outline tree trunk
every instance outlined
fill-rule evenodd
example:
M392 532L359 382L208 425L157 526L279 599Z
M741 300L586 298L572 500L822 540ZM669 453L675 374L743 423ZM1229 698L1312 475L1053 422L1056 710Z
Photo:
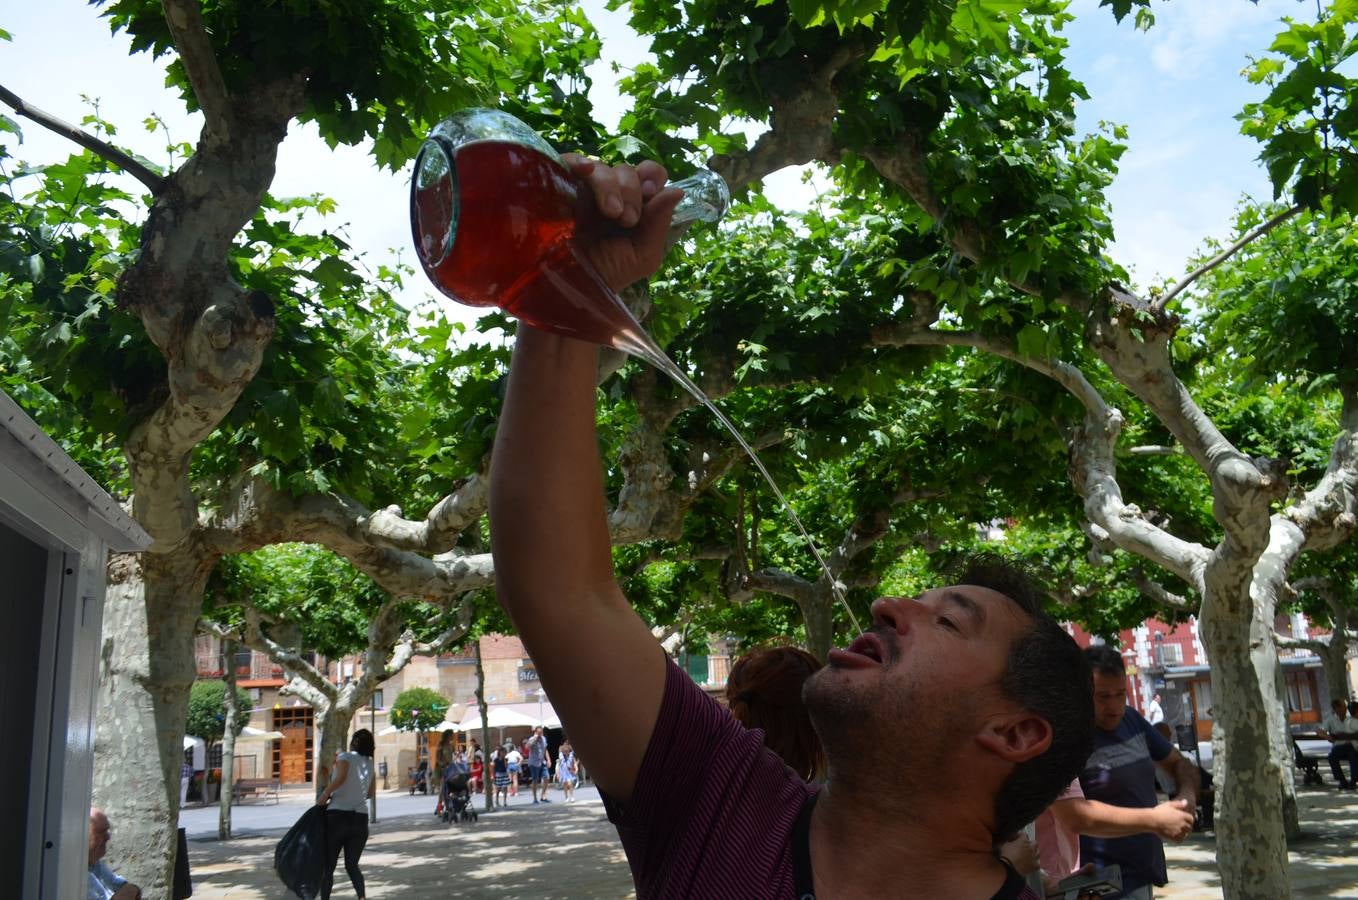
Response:
M1350 693L1347 669L1347 651L1350 644L1347 630L1337 629L1332 634L1330 640L1321 656L1331 703L1335 699L1347 699Z
M354 707L346 704L318 703L313 700L315 729L316 733L314 743L316 750L316 796L318 797L329 782L336 756L346 748L346 738L349 733L355 711Z
M1215 764L1218 789L1216 846L1224 895L1228 900L1287 900L1291 896L1287 876L1287 851L1283 807L1283 780L1292 778L1290 765L1280 768L1274 749L1279 727L1269 709L1277 707L1276 657L1271 636L1265 641L1257 641L1260 627L1271 627L1271 620L1258 624L1254 602L1222 597L1223 587L1212 585L1210 577L1203 599L1200 630L1211 664L1213 703ZM1265 644L1274 661L1264 665L1260 644Z
M833 646L834 631L833 626L834 594L827 589L822 591L817 584L817 589L807 602L800 604L807 637L807 650L824 662Z
M235 724L239 712L236 693L235 644L230 641L221 641L224 684L224 717L221 790L219 801L219 821L218 828L219 840L225 841L231 839L231 807L234 791L234 756L236 739Z
M476 677L476 689L475 694L482 723L482 744L485 757L483 767L483 787L485 795L485 808L488 812L493 810L494 799L493 788L493 770L490 737L490 730L488 726L488 706L485 700L485 677L479 637L473 640Z
M189 691L195 678L194 639L208 566L187 552L171 554L119 555L112 560L105 606L97 715L93 791L95 805L105 809L118 836L110 855L113 866L132 882L140 884L146 897L169 897L173 883L180 774Z

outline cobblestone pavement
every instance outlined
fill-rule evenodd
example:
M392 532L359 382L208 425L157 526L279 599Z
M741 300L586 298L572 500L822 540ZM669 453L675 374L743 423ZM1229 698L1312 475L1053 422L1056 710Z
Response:
M426 814L388 816L374 827L362 861L370 898L420 898L447 895L477 898L624 898L634 896L625 858L595 792L585 789L576 804L563 804L557 791L552 804L534 807L524 801L482 817L477 825L446 826ZM1305 836L1291 845L1290 870L1295 900L1358 898L1358 795L1326 788L1298 787L1298 800ZM236 821L250 835L227 843L191 839L189 849L196 898L246 900L288 898L272 870L272 851L284 829L250 830L253 806L237 807ZM1182 844L1167 846L1171 884L1157 892L1157 900L1218 900L1222 897L1215 859L1214 835L1196 834ZM336 875L336 898L353 897L341 863ZM281 804L293 818L305 808L306 796L297 794Z
M1289 871L1294 900L1319 900L1323 898L1358 898L1358 796L1353 792L1339 792L1329 784L1320 787L1299 785L1296 790L1303 836L1289 845ZM1195 834L1182 844L1165 845L1171 884L1155 893L1158 900L1221 900L1222 894L1216 861L1214 834Z
M586 787L572 804L562 803L560 791L553 791L553 803L534 807L523 793L509 808L482 815L476 824L444 825L429 814L384 817L373 827L361 862L369 898L418 898L446 896L477 898L622 898L634 896L625 857L596 792ZM255 832L250 827L252 806L237 807L233 817L250 836L224 843L213 840L190 840L189 852L195 899L274 900L295 896L285 891L272 869L274 847L285 828ZM336 873L335 898L354 897L341 861ZM305 795L283 801L293 819L305 809ZM379 811L394 804L379 797Z

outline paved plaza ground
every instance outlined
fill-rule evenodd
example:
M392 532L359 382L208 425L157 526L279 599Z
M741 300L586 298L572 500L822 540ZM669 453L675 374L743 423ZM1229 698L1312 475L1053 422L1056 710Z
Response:
M477 825L446 826L432 817L433 798L393 792L379 796L379 817L362 860L370 898L417 898L451 896L482 898L622 898L634 896L625 859L595 791L584 788L575 804L563 804L558 790L551 804L533 806L525 790L508 808L482 817ZM274 844L309 801L309 792L286 792L278 805L250 803L236 807L233 819L238 838L226 844L215 840L216 808L186 809L180 821L190 834L189 850L195 898L246 900L289 898L271 869ZM1358 898L1358 795L1323 788L1297 788L1305 836L1291 846L1291 876L1296 900L1319 898ZM1157 900L1218 900L1222 896L1216 871L1213 835L1197 833L1181 845L1168 845L1171 886L1157 892ZM340 865L336 880L336 899L354 896Z

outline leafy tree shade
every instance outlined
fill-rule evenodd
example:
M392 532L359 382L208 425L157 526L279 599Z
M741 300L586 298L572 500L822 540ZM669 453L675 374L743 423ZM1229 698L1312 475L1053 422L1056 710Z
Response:
M434 729L442 722L450 706L449 702L434 690L423 687L412 687L401 692L393 703L390 713L390 720L393 725L401 730L422 732Z
M360 651L366 646L368 624L381 605L391 598L349 563L324 548L307 544L280 544L222 559L205 593L205 616L223 625L240 624L245 606L257 611L279 631L290 631L286 644L334 659ZM425 609L425 620L433 621L438 609ZM414 612L404 619L417 621Z
M762 448L858 603L864 605L899 556L963 540L969 523L1003 515L1056 533L1036 554L1133 552L1172 594L1200 598L1220 684L1220 725L1240 752L1227 753L1218 843L1228 897L1286 896L1283 814L1291 792L1273 676L1243 636L1263 647L1294 554L1348 539L1353 508L1348 416L1289 432L1274 427L1296 405L1275 371L1244 387L1270 387L1236 405L1229 352L1191 334L1199 322L1127 293L1124 272L1104 255L1113 236L1105 198L1127 135L1115 127L1084 137L1073 132L1082 87L1065 68L1065 4L986 0L947 2L632 2L633 23L652 39L657 63L636 68L627 84L637 102L622 124L635 140L604 145L589 114L581 65L598 45L574 12L547 6L386 2L320 4L126 0L106 6L142 47L174 49L174 79L205 115L205 132L187 160L137 174L150 195L118 198L99 188L104 162L85 154L29 179L8 197L1 289L15 367L42 379L26 395L124 497L156 541L150 553L115 561L106 623L115 651L103 661L100 739L96 792L126 804L136 880L166 894L174 792L130 777L159 752L162 780L174 778L181 714L193 673L190 641L217 561L276 543L323 543L395 597L452 610L492 578L484 547L484 457L496 418L503 347L449 345L453 327L435 315L416 323L386 296L402 271L368 272L331 226L324 200L269 195L276 149L294 120L309 119L337 142L373 134L377 160L390 165L429 124L419 104L453 80L479 101L513 109L559 142L621 153L644 142L676 169L709 157L755 213L718 239L694 236L698 261L656 282L654 330ZM706 617L735 631L798 630L826 642L838 625L821 580L724 437L654 373L608 359L601 403L614 539L641 552L625 555L659 628ZM756 193L761 177L806 161L828 166L840 187L832 213L784 218ZM1345 158L1315 93L1267 141L1316 125L1284 191ZM751 145L730 123L743 118L768 126ZM1150 0L1113 1L1113 14L1147 11ZM1323 384L1314 399L1332 411L1340 402ZM1075 519L1087 542L1061 539ZM1138 600L1120 596L1108 623ZM1067 466L1076 491L1054 489ZM387 48L418 60L411 72ZM258 619L264 639L282 629Z
M225 731L225 697L226 683L221 680L204 680L195 682L190 692L186 725L187 734L203 738L210 745L222 741ZM252 705L248 692L240 688L236 688L237 712L233 732L238 735L249 721Z

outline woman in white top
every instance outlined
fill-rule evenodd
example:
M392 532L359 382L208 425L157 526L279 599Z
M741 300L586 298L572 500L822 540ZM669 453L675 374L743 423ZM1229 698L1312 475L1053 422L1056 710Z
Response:
M330 782L317 800L317 805L326 807L326 846L329 862L322 884L322 900L329 900L333 884L334 871L341 849L344 855L346 871L359 899L365 898L365 884L358 862L368 837L367 799L376 795L373 774L374 737L369 729L360 729L352 737L349 751L338 754Z

